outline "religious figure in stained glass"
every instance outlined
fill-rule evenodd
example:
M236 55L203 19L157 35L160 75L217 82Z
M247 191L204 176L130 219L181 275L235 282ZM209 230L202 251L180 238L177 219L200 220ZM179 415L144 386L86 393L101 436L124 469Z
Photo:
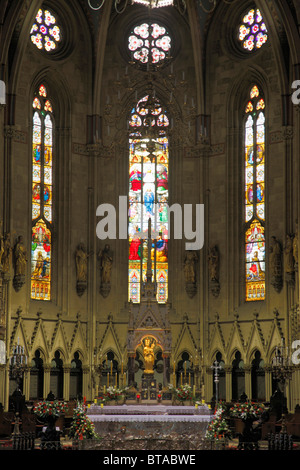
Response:
M139 304L141 296L141 285L147 280L147 260L152 259L152 280L156 283L157 289L156 300L161 303L166 303L168 296L168 191L169 161L168 140L165 130L169 123L168 119L162 106L154 96L147 95L141 99L132 110L129 124L131 128L129 143L129 224L128 228L129 242L129 252L128 256L129 268L128 278L129 286L128 300ZM151 222L151 243L147 244L149 219ZM150 127L153 131L150 138L147 133Z
M53 169L52 165L53 151L53 141L54 137L53 132L52 107L51 103L47 97L47 90L45 85L41 84L33 100L33 108L34 112L33 117L32 154L32 230L31 253L31 298L37 300L51 300L51 272L52 250L52 207L53 203L52 196L53 189L52 188L53 183L52 178Z
M264 115L265 103L264 99L261 95L259 88L256 85L251 88L248 102L245 107L245 125L244 129L245 135L244 145L245 163L245 220L247 229L245 234L246 280L246 301L261 300L265 299L265 239L264 232L265 210L265 113Z

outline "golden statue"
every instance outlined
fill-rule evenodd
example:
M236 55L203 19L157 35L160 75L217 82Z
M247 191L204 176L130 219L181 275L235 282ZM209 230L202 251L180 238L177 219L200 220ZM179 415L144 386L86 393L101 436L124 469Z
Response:
M155 342L153 339L151 343L150 338L146 338L144 342L144 347L143 352L145 364L145 368L144 373L149 374L153 374L154 360L154 352Z

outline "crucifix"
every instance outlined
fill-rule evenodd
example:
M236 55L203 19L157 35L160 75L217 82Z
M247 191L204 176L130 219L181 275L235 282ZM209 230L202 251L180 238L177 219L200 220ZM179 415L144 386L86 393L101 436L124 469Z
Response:
M218 402L218 393L219 375L219 370L223 369L222 368L216 360L211 368L213 369L214 373L215 390L216 392L216 405Z

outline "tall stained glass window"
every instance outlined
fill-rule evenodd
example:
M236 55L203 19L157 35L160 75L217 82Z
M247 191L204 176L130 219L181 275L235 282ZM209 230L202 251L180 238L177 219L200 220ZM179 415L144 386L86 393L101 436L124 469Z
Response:
M53 153L54 125L52 113L52 105L49 99L46 87L41 84L32 102L33 112L32 156L32 232L31 255L31 298L38 300L51 300L51 276L52 244L53 174Z
M168 188L169 166L169 147L166 132L169 122L167 115L157 99L148 95L141 99L132 110L129 124L131 132L129 142L129 234L129 270L128 274L129 290L129 301L140 303L142 284L146 279L148 257L151 257L152 267L152 281L156 282L157 302L166 303L168 296L168 233L169 229L168 212L169 192ZM151 222L151 253L148 253L148 239L149 218Z
M154 64L166 58L171 48L171 39L165 27L155 23L142 23L134 28L128 39L128 47L134 60L138 61L144 64L150 63Z
M30 33L31 41L38 49L48 51L46 52L52 51L56 49L61 40L61 29L57 22L55 16L48 10L39 9L36 15L35 20L32 26Z
M260 49L267 41L268 37L266 25L264 21L261 13L259 9L253 9L248 10L247 14L243 17L242 22L239 27L239 40L243 48L251 52Z
M245 108L245 125L244 129L245 133L244 147L245 163L245 221L246 225L245 238L245 254L246 261L245 265L246 277L246 301L264 300L265 296L265 237L264 233L265 211L265 101L259 89L256 85L251 88L249 99Z

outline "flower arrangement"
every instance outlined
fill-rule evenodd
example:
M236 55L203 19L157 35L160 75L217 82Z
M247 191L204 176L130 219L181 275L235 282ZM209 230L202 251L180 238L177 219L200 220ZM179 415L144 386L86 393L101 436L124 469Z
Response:
M232 439L232 433L229 427L228 422L226 416L227 412L227 408L221 401L217 406L213 418L206 431L205 437L212 441L217 441L225 438Z
M95 431L94 425L91 421L86 414L86 404L84 399L84 402L77 402L77 405L73 412L73 419L71 424L69 433L69 437L82 440L85 439L97 439L99 437Z
M125 394L128 387L126 387L122 389L120 389L114 386L109 386L106 390L106 392L102 394L101 393L100 399L99 397L100 402L104 403L107 401L116 400L121 396Z
M231 416L240 418L245 419L250 418L254 419L258 419L261 414L265 411L265 406L261 403L257 403L249 402L250 401L243 403L237 403L232 406L229 411L231 415Z
M68 406L66 402L62 401L55 400L53 401L42 401L35 404L33 410L34 413L41 418L46 418L50 416L57 418L62 414L63 414L68 410Z
M181 386L177 388L175 387L171 384L169 384L169 388L172 393L175 400L182 401L191 400L193 399L192 392L192 388L190 385L186 384Z

